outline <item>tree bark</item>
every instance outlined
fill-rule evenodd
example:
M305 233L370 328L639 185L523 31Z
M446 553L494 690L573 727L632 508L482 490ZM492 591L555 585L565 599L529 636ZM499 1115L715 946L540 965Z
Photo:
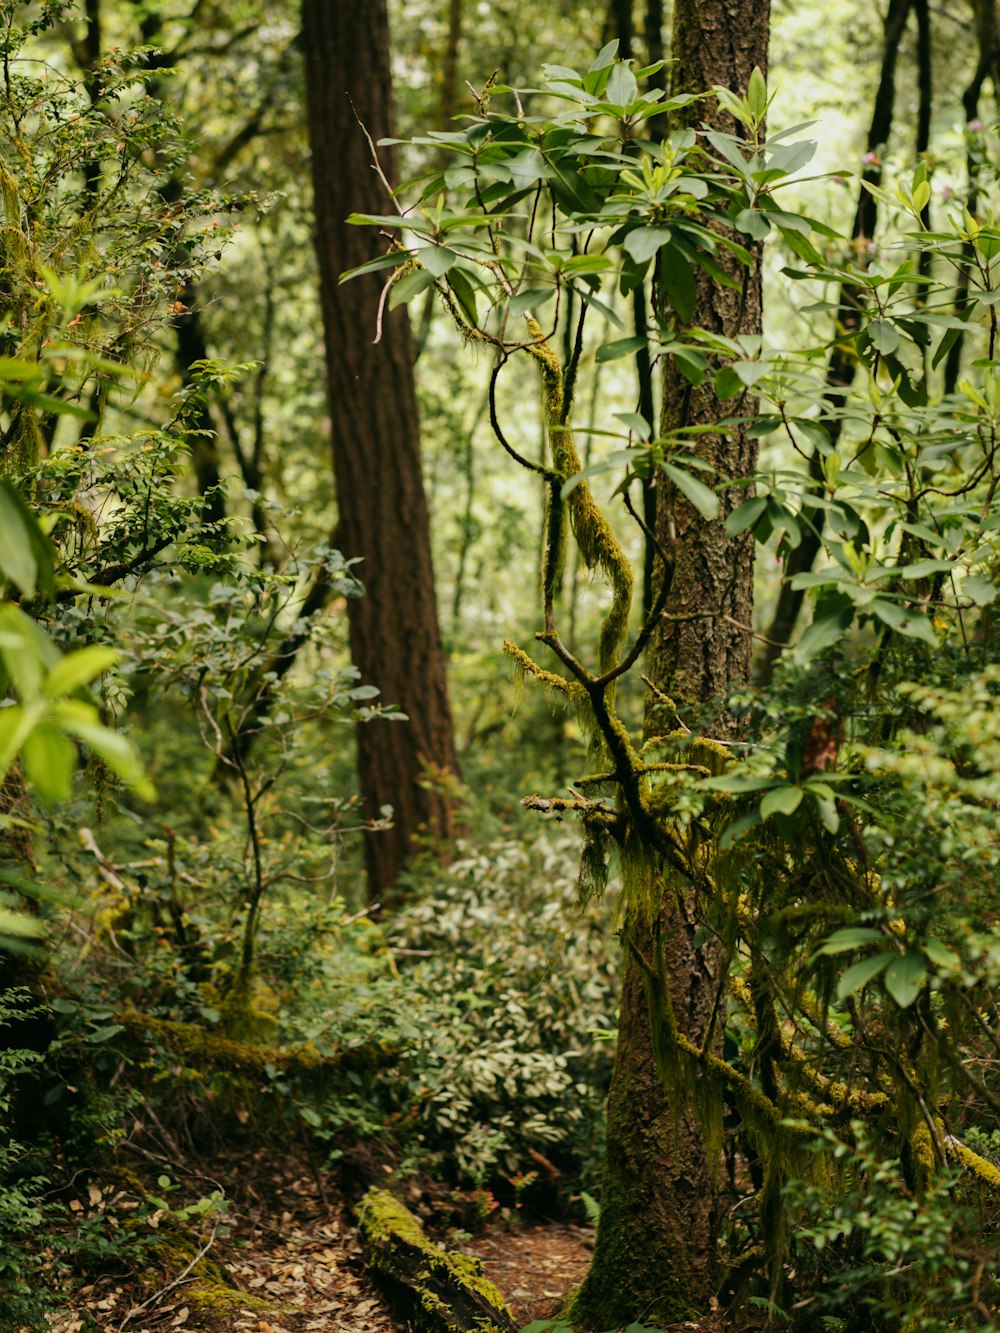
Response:
M404 309L386 316L380 344L373 345L373 315L380 288L378 274L338 286L339 274L370 259L376 251L370 230L344 224L350 212L383 213L392 206L374 170L361 122L374 142L393 134L386 0L341 4L303 0L303 27L316 225L340 541L344 555L362 559L358 571L367 593L348 607L352 656L364 682L378 686L383 702L403 708L409 723L373 723L358 728L359 778L366 817L375 818L384 804L394 807L394 827L366 836L369 894L384 902L394 893L398 877L419 833L442 839L451 832L451 804L434 775L456 775L458 768L435 600L428 514L422 480L410 329ZM392 150L382 150L384 167L392 174Z
M617 1054L608 1103L606 1168L594 1262L574 1306L574 1315L597 1328L619 1326L632 1320L667 1324L709 1316L719 1281L717 1182L721 1144L706 1122L721 1121L722 1089L715 1114L707 1113L657 1068L645 978L661 952L678 1030L698 1046L717 1044L720 1031L718 980L723 964L713 943L695 945L698 920L703 914L697 887L665 875L658 919L637 913L625 924L626 953ZM747 494L742 490L723 491L719 517L708 523L661 475L657 482L656 524L659 543L672 549L676 567L664 613L653 634L648 655L649 676L675 701L680 718L695 731L723 740L735 730L726 702L732 690L749 679L754 545L748 533L731 542L724 533L724 518ZM769 18L768 0L677 0L673 13L674 91L701 91L717 84L744 91L754 66L766 67ZM736 269L743 290L734 293L700 273L693 324L731 335L761 332L760 265L752 272ZM710 381L696 389L667 366L661 415L663 430L752 413L753 403L719 404ZM744 478L756 467L756 443L740 428L704 438L699 450L723 478ZM652 707L646 713L645 739L671 729Z

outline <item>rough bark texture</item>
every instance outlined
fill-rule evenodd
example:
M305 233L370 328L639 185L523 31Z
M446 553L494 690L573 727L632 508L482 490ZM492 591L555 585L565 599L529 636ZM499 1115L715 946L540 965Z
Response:
M606 1169L594 1263L574 1306L574 1314L595 1328L711 1318L712 1298L718 1286L716 1177L718 1164L695 1110L675 1088L666 1087L654 1060L650 1018L642 972L632 953L626 955L617 1054L608 1105ZM657 486L656 524L660 542L673 548L676 566L667 606L649 646L650 677L675 701L679 714L691 728L722 739L733 731L725 705L730 692L749 678L753 559L752 539L727 540L723 521L747 491L723 493L719 518L708 523L661 476ZM675 91L699 91L717 84L744 90L754 66L766 67L769 11L767 0L677 0L674 11ZM720 963L711 946L695 947L697 905L691 885L665 883L658 921L636 916L627 926L632 946L648 960L662 947L679 1031L700 1047L711 1022ZM694 324L730 335L761 330L760 272L740 274L743 292L732 292L703 277L699 282ZM664 430L753 411L751 403L719 404L709 383L696 390L667 368L662 414ZM755 468L755 444L741 429L705 438L699 450L723 476L744 477ZM647 738L670 726L651 712L646 723Z
M456 1252L439 1249L424 1233L417 1219L396 1199L384 1190L370 1189L358 1207L358 1225L363 1247L373 1272L413 1328L423 1333L514 1333L516 1326L497 1289L483 1277L480 1260Z
M412 370L413 354L408 320L403 309L386 316L381 343L372 345L380 282L377 274L338 286L339 274L379 253L371 229L344 224L349 212L385 213L392 207L373 168L359 118L374 141L392 134L387 13L384 0L342 4L303 0L303 22L316 220L341 549L346 556L363 558L358 571L367 593L348 607L352 656L365 682L378 686L383 702L400 706L411 720L406 724L377 722L358 728L359 777L366 816L375 817L384 803L394 807L394 828L367 837L368 892L386 902L419 831L439 839L450 832L450 805L439 784L425 782L429 773L457 774L458 769L435 601L428 515L420 467L418 418ZM385 149L383 164L392 173L392 153Z

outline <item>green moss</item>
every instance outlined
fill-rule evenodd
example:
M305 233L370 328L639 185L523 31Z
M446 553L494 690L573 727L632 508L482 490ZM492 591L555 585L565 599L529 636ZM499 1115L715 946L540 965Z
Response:
M483 1276L481 1262L472 1257L439 1248L424 1232L417 1219L387 1191L374 1189L367 1192L358 1209L359 1226L373 1272L384 1280L393 1291L406 1291L413 1326L424 1333L509 1333L514 1323L497 1288ZM453 1292L454 1300L446 1299Z
M289 1308L263 1298L236 1290L220 1282L202 1281L186 1289L184 1295L185 1302L201 1318L217 1318L223 1322L220 1327L229 1328L232 1317L242 1312L255 1312L279 1315L287 1312Z

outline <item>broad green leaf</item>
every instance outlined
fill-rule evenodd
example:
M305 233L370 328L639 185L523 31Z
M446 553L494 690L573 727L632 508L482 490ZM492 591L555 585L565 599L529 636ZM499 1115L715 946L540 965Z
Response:
M463 312L473 326L478 326L478 314L476 300L476 293L472 283L466 275L458 269L453 268L448 274L448 283Z
M52 699L71 693L90 682L114 665L120 655L113 649L98 645L92 645L64 655L48 672L43 683L44 693Z
M927 973L927 959L920 953L908 953L893 959L885 974L885 989L901 1008L908 1008L916 999Z
M416 271L405 274L394 283L389 296L388 305L389 309L393 310L413 299L434 284L435 278L432 272L424 267Z
M644 337L634 336L627 338L605 343L598 347L595 357L596 362L605 362L632 355L647 345Z
M782 786L768 792L761 801L760 811L762 819L766 819L776 813L790 815L797 809L802 800L804 793L801 787L793 786Z
M872 344L881 355L889 355L897 350L900 340L899 333L895 325L885 319L873 319L868 326L867 333Z
M934 937L929 937L922 941L921 947L926 955L936 967L953 970L960 965L960 958L939 940Z
M638 227L628 232L622 243L623 249L638 263L644 263L672 240L672 232L666 228L646 227Z
M638 90L637 81L627 62L621 61L615 64L610 74L604 94L604 98L610 105L624 109L634 103Z
M417 257L424 268L436 278L442 277L454 265L458 258L457 253L445 246L426 246L417 252ZM406 279L401 279L397 286L401 284Z
M672 463L665 462L660 465L662 469L695 508L707 519L711 520L717 517L719 506L718 497L710 488L690 473Z
M842 1000L859 990L886 969L896 956L888 951L861 960L847 969L839 981L837 988L837 999Z
M682 323L689 324L693 318L696 300L696 282L694 268L675 243L661 247L657 260L657 274L659 283Z
M72 797L73 784L72 780L77 761L75 746L59 731L47 723L34 728L26 739L22 749L22 760L27 778L42 800L49 805L68 800Z
M841 607L833 612L816 618L804 632L793 649L795 660L804 664L839 643L843 638L853 619L855 613L853 607Z
M829 936L820 947L819 953L826 955L835 955L861 948L873 943L885 941L885 935L875 928L854 926L841 929Z
M997 596L997 588L993 583L986 579L976 576L964 578L960 590L961 594L970 598L975 604L980 606L987 605L994 601Z

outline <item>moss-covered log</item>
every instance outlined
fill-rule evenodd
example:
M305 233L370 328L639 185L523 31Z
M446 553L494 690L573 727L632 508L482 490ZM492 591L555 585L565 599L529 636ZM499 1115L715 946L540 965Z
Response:
M419 1333L512 1333L517 1327L496 1288L483 1277L480 1262L475 1258L439 1248L425 1234L417 1219L397 1200L384 1190L370 1189L357 1208L362 1243L373 1274Z
M174 1022L153 1018L130 1008L116 1014L116 1021L122 1025L129 1039L148 1048L158 1046L179 1057L188 1065L196 1069L267 1080L277 1071L303 1080L320 1082L340 1074L368 1071L396 1063L398 1052L373 1043L344 1049L326 1056L308 1046L280 1048L235 1040L189 1023Z

